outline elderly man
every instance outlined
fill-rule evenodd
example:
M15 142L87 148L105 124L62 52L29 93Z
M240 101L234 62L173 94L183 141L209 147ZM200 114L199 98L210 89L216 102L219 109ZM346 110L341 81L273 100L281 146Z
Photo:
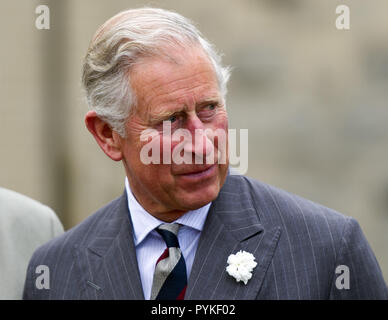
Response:
M375 257L356 221L322 206L257 181L242 176L229 174L227 157L222 161L222 153L228 150L228 143L214 133L228 130L225 96L229 73L213 48L187 19L178 14L160 9L144 8L121 12L101 26L91 41L84 63L83 81L91 110L85 115L86 126L106 155L115 161L122 161L126 175L124 194L60 237L38 249L31 260L24 293L24 299L281 299L383 299L387 297L387 288ZM50 271L50 288L36 288L36 265L46 265ZM180 129L192 135L192 140L174 136ZM155 150L160 150L152 162L144 159Z

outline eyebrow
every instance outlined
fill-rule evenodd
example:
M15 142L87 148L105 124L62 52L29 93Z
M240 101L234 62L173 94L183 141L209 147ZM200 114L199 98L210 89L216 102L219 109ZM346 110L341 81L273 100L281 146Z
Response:
M152 114L149 115L149 123L154 124L164 120L174 115L182 114L186 112L187 112L187 106L185 105L182 107L178 107L174 108L174 109L161 111L154 115ZM209 104L216 104L221 105L222 101L220 97L213 97L211 98L207 98L203 100L196 104L196 109L205 106Z
M167 119L172 116L175 115L184 113L187 109L186 105L182 108L178 108L175 110L167 110L159 112L156 114L155 115L151 114L149 115L148 119L151 124L154 124Z

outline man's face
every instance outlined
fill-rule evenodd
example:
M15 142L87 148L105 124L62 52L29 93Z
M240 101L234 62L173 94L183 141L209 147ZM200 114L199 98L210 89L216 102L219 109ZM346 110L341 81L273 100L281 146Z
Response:
M169 50L173 60L154 57L146 58L131 70L131 83L136 95L137 103L136 111L129 119L126 124L127 136L121 140L123 160L127 175L132 191L139 202L147 211L160 219L167 221L173 221L185 212L203 206L216 198L226 178L228 168L227 149L227 133L228 126L227 115L219 89L215 72L209 60L202 49L197 48ZM180 141L172 141L170 136L163 135L163 121L168 121L172 134L179 129L186 129L192 135L192 143L186 143L182 153L192 158L192 164L185 163L177 164L172 157L170 164L144 164L140 156L141 150L148 141L140 141L140 135L147 129L155 129L160 139L160 158L163 162L163 144L171 146L169 152L172 156ZM205 130L214 132L218 129L225 131L226 141L226 161L219 163L217 156L219 145L219 139L209 139L209 135L201 134ZM206 155L213 149L215 156L215 161L206 163ZM195 164L195 158L204 158L203 164ZM196 129L200 134L195 136ZM202 145L197 143L200 138Z

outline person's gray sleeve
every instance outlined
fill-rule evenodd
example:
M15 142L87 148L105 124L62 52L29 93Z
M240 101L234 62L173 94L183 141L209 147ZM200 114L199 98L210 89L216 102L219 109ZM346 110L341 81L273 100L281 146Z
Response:
M360 227L357 221L352 218L348 218L344 230L339 253L337 257L336 268L337 272L334 276L331 286L330 299L388 299L388 289L385 283L382 273L375 256Z
M58 218L54 211L49 208L48 207L49 211L51 224L51 228L52 236L53 238L57 236L62 234L64 231L63 225L62 224Z
M26 196L10 190L0 188L0 269L1 273L0 278L0 299L21 299L22 293L28 263L34 251L40 246L63 233L64 231L61 223L54 211L50 208L37 201Z

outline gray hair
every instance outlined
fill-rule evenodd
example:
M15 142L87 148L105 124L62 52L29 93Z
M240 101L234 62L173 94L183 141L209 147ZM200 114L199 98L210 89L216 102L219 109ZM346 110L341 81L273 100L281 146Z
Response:
M230 68L221 66L221 58L212 45L205 39L194 25L186 18L174 12L155 8L140 8L120 12L108 20L98 29L89 46L84 62L82 80L89 106L99 117L110 125L112 129L119 133L123 138L126 134L125 127L125 121L131 113L136 105L136 97L131 87L129 71L131 67L142 58L160 54L167 45L197 45L201 46L213 65L222 97L224 100L227 92L226 86L230 75Z

